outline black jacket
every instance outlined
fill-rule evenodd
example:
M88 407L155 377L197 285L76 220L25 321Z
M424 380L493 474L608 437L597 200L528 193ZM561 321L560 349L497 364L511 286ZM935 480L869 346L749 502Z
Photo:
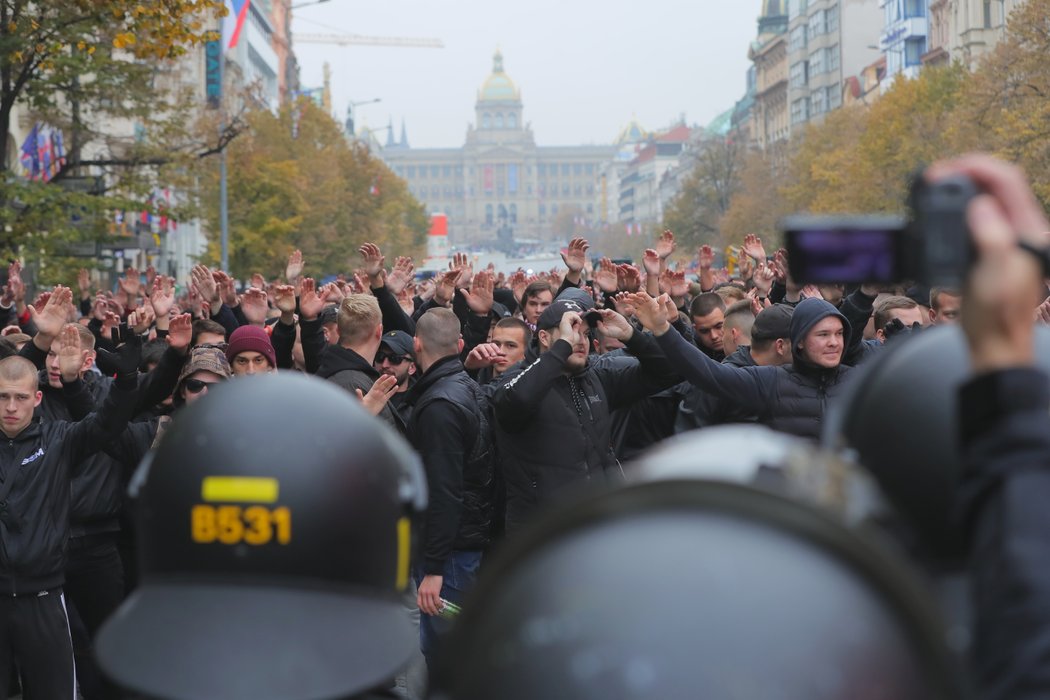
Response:
M484 550L491 541L494 492L494 457L487 401L479 386L468 376L458 356L449 356L437 362L425 372L411 392L410 400L414 406L408 428L408 438L422 458L428 480L429 500L421 541L422 563L425 574L442 574L446 560L453 550Z
M355 395L358 388L363 394L371 390L374 383L381 375L366 360L353 350L337 345L328 345L321 354L317 376L332 382ZM405 425L389 402L380 413L379 417L404 435Z
M565 364L573 351L570 344L562 340L555 342L549 351L530 363L524 363L505 373L499 380L493 394L497 446L507 492L507 531L519 525L566 487L596 479L617 478L620 474L617 458L612 449L612 412L673 385L679 377L649 335L635 332L626 345L628 351L638 359L637 363L591 362L583 371L571 376L565 374Z
M680 387L683 397L679 405L675 421L675 432L679 433L710 426L731 423L754 423L758 420L755 414L739 408L733 401L729 401L717 395L686 382ZM757 366L751 354L750 346L739 346L737 350L726 358L722 363L735 367L750 367Z
M828 401L840 395L852 368L841 364L832 370L809 364L798 352L799 345L809 331L821 320L829 316L838 316L845 325L846 334L844 355L849 353L851 336L848 320L825 301L807 300L796 306L792 323L793 364L785 366L737 367L713 361L674 331L669 331L658 338L658 344L689 381L701 389L732 403L736 408L757 415L758 421L780 431L805 437L818 438Z
M1044 373L1033 369L1017 369L986 374L961 387L959 435L962 439L963 472L960 494L960 509L971 548L970 561L975 628L974 661L981 700L1025 700L1050 697L1050 538L1050 512L1046 505L1050 496L1050 421L1046 412L1050 401L1050 383Z
M78 422L35 420L16 437L0 439L0 476L3 482L14 480L0 510L0 591L4 594L30 594L62 586L66 549L70 531L70 480L74 468L120 433L134 412L137 383L133 377L116 381L99 410ZM73 384L71 391L82 391L78 381Z

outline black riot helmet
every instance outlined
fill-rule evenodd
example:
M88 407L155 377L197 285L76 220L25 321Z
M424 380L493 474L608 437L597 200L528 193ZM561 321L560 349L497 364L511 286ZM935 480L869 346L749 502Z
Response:
M852 450L857 461L876 478L884 494L904 520L913 552L935 569L954 569L963 561L963 534L954 514L957 484L961 471L958 408L958 390L972 375L969 353L962 331L957 325L929 329L887 346L886 350L861 366L844 395L829 410L822 441L827 447ZM1050 373L1050 330L1036 328L1036 356L1039 366Z
M859 697L890 700L933 700L958 697L952 660L944 648L927 599L895 561L824 512L778 495L732 483L683 479L635 484L593 495L549 513L507 546L481 575L433 679L432 700L571 698L578 700L649 700L653 698L852 700Z
M350 394L327 382L290 373L227 382L181 413L134 477L141 585L103 626L95 644L102 669L122 686L152 697L172 700L345 698L393 679L419 644L399 599L408 582L413 520L426 506L425 476L415 455L403 440L366 412Z

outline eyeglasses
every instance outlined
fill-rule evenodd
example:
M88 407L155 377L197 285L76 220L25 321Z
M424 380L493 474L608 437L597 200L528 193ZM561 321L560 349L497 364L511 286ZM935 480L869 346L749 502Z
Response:
M393 366L398 366L411 358L402 356L389 354L377 354L375 358L374 364L378 365L383 363L384 361L388 361Z
M215 382L207 382L197 379L191 379L186 379L184 385L187 391L192 394L197 394L204 390Z

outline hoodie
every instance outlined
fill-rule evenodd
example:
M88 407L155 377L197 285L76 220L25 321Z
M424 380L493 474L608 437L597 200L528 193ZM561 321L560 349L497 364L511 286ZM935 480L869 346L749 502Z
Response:
M356 395L356 389L364 394L371 390L374 383L381 375L368 361L353 350L339 345L328 345L321 355L317 376L332 382ZM404 434L405 430L405 423L389 403L379 413L378 417Z

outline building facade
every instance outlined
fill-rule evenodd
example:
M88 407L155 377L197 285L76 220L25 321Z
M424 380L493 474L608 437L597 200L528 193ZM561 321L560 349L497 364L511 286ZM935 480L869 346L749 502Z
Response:
M617 151L616 145L538 147L530 127L525 122L521 92L504 70L502 53L495 53L492 72L477 93L474 123L468 127L464 145L456 148L408 148L406 135L396 146L375 151L393 171L407 182L410 191L432 213L446 213L451 245L493 246L510 249L517 243L552 239L554 220L568 212L594 221L596 214L598 174Z
M786 4L783 0L764 0L762 14L759 19L758 37L749 50L749 57L755 68L755 97L752 109L750 134L752 142L764 149L775 142L788 138L790 131L788 100L788 25L789 19Z
M884 16L884 27L879 39L879 48L886 60L886 80L881 84L884 90L889 88L898 74L910 78L916 78L922 67L922 57L927 53L929 29L929 0L880 0Z
M1006 24L1011 12L1026 0L951 0L947 3L949 10L949 31L950 37L948 50L951 60L960 60L971 69L975 68L981 56L988 52L1003 38Z
M878 42L883 24L884 13L879 0L794 0L789 6L788 51L788 90L789 112L792 131L798 131L811 121L821 121L825 114L842 106L843 86L846 77L855 76L879 58Z

